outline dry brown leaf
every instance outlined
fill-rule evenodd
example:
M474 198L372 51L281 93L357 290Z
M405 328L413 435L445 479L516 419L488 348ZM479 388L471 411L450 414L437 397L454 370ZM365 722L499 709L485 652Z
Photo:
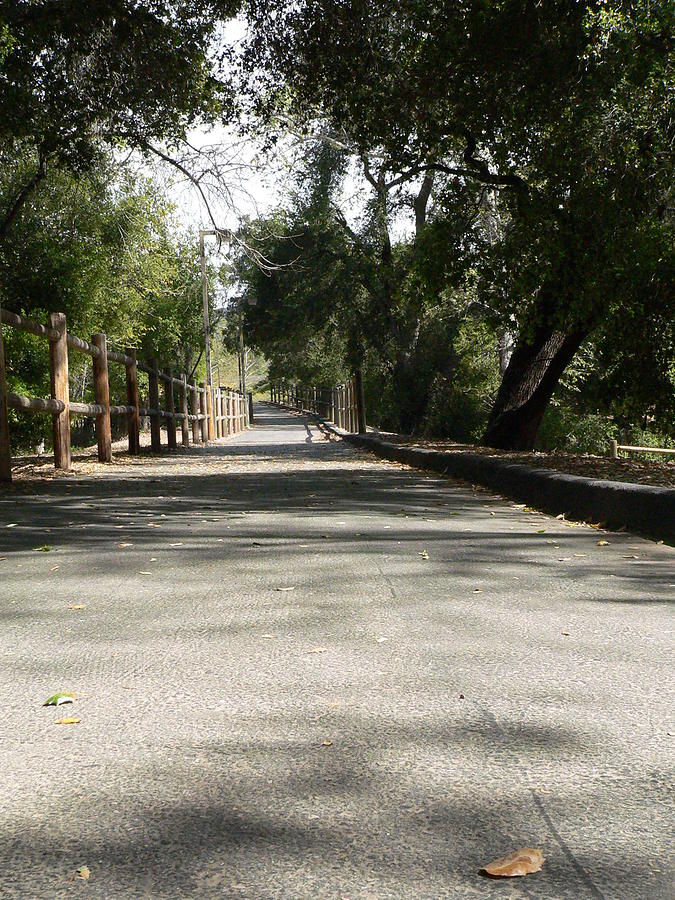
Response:
M118 544L118 548L124 549L132 546L134 545L132 543L124 542Z
M68 725L80 723L81 719L78 717L66 717L56 720L55 724L62 725Z
M87 607L83 604L69 604L68 609L73 610L82 610L86 608Z
M85 864L77 869L76 873L78 878L85 880L89 880L91 873L89 868Z
M57 570L61 567L58 565L56 565L52 567L51 566L50 571L52 571L52 572Z
M147 576L154 574L150 571L140 571L139 574L146 576Z
M543 866L545 859L541 850L536 848L521 848L504 857L495 860L480 868L479 872L495 878L521 876L539 871Z
M569 636L570 634L570 632L566 630L564 630L560 633L564 636Z
M609 545L610 542L609 542L605 540L601 540L597 541L597 546L605 546Z
M328 747L333 745L333 741L329 740L325 740L322 742L322 746L324 747Z

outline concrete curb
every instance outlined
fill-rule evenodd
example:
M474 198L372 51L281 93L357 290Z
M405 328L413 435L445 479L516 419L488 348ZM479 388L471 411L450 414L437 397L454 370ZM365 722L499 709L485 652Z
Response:
M609 529L624 529L675 545L675 489L588 478L524 465L469 452L458 454L402 446L381 439L374 435L349 433L314 415L330 431L353 445L369 450L383 458L456 477L555 515L564 514L567 518L602 524Z

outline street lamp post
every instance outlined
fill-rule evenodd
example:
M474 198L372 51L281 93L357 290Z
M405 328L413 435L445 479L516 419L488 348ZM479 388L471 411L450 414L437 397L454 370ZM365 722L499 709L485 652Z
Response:
M200 258L202 286L203 313L204 325L205 347L205 359L207 383L212 384L209 312L208 303L208 293L206 271L206 262L204 238L207 236L222 237L229 241L232 232L222 229L218 229L206 230L200 229L199 234Z

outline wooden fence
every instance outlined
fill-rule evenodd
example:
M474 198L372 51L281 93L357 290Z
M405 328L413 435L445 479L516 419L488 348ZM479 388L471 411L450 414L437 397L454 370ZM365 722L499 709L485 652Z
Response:
M643 453L661 454L668 455L675 455L675 448L662 448L645 446L621 445L615 440L611 440L610 445L610 456L613 458L619 458L619 451Z
M65 314L51 313L46 326L0 308L0 481L11 481L11 467L8 410L49 415L53 422L54 463L57 469L69 470L71 465L70 415L94 417L99 461L112 461L111 436L111 415L127 416L129 453L140 453L140 417L150 418L151 447L154 452L161 451L161 423L165 421L168 449L177 448L177 422L180 427L182 445L187 447L191 441L203 443L241 431L249 425L249 402L240 392L202 382L198 385L182 374L177 378L171 369L159 370L155 362L148 364L138 360L134 348L121 353L107 349L106 334L94 334L90 343L68 333ZM18 395L7 390L2 324L49 340L51 399L42 399ZM68 349L89 355L93 362L94 403L76 403L69 400ZM110 363L124 365L126 372L126 403L119 405L110 404L108 368ZM147 408L139 405L138 370L148 374L149 396ZM164 405L160 406L160 381L163 385Z
M285 382L271 385L271 402L317 415L324 419L349 432L366 433L365 403L363 393L363 384L361 375L359 371L351 380L334 387L311 387Z

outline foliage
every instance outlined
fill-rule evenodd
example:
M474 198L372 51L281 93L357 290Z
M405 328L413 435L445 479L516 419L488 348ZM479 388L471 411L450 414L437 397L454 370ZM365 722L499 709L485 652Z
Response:
M140 358L157 358L160 365L176 365L189 375L198 358L203 341L200 280L197 236L177 232L171 207L150 180L122 172L103 161L85 176L56 171L40 192L34 195L0 249L0 298L4 307L42 322L50 311L65 312L70 332L87 339L95 332L105 332L111 349L138 348ZM5 327L4 331L10 389L30 396L49 395L48 352L45 341ZM49 441L50 425L48 418L13 415L11 433L19 445L36 444L42 436ZM70 353L71 392L75 399L93 400L91 368L89 357ZM123 367L110 366L111 395L121 401L125 392ZM21 172L11 172L0 183L0 191L7 196Z
M362 158L380 160L371 184L410 182L415 175L434 173L434 213L424 230L447 235L447 257L458 257L474 270L476 295L493 327L515 333L516 347L493 407L487 436L505 446L532 445L543 413L560 376L590 333L609 348L630 330L655 335L660 372L673 371L670 338L650 323L675 319L672 199L673 85L672 38L675 13L670 4L581 2L536 4L505 0L498 3L416 0L334 3L330 0L302 0L295 4L256 0L248 8L253 31L243 66L257 69L251 106L270 125L290 120L307 133L327 134ZM384 288L377 329L383 334L387 314L396 331L402 279L395 260L404 258L383 241L379 279ZM494 201L500 228L490 230L479 211L487 188L500 194ZM672 405L669 377L649 380L661 409ZM428 286L437 283L445 267L427 251L425 260ZM403 326L398 337L398 353L409 357ZM379 192L380 225L388 212ZM390 346L389 357L396 367L396 347ZM418 235L417 250L423 247L426 235ZM424 290L416 301L422 314Z

